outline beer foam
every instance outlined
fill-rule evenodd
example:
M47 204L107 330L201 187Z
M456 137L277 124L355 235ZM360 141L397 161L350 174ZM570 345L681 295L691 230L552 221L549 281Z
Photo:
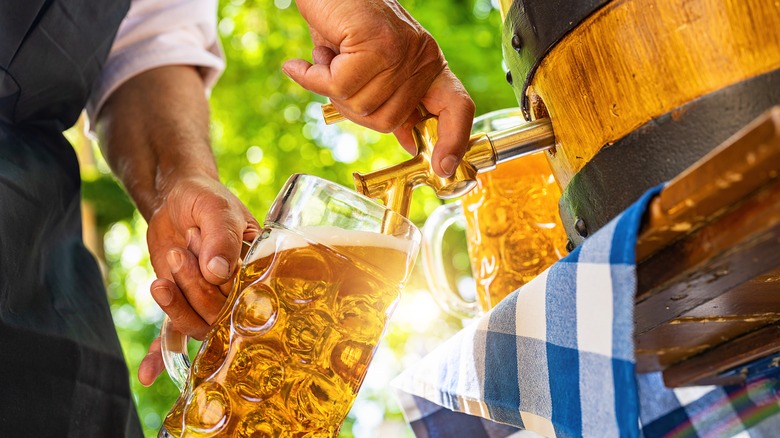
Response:
M273 253L312 245L313 243L320 244L330 247L364 247L389 249L407 253L411 252L416 241L373 232L353 230L347 230L333 226L311 226L300 228L294 231L276 228L271 232L270 236L257 246L246 263L268 256Z

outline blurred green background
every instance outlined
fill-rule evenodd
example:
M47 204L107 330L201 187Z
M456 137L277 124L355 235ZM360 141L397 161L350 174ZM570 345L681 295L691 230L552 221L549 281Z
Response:
M326 100L301 88L281 73L281 64L292 57L309 59L312 47L307 28L291 0L221 0L219 6L219 31L227 60L227 69L212 93L212 138L222 180L261 219L283 183L293 173L311 173L351 187L353 171L368 172L409 158L391 135L383 135L346 123L327 127L322 120L319 107ZM153 275L145 242L146 226L93 147L95 155L94 160L83 160L84 198L94 214L94 233L98 256L104 263L112 310L130 370L138 411L147 436L155 438L162 419L177 396L177 391L165 373L149 389L139 385L136 378L137 367L157 333L163 316L148 292ZM412 436L387 384L395 375L457 331L463 323L441 312L427 292L419 265L404 292L356 402L342 429L341 437L387 437ZM515 97L505 80L500 47L500 19L496 4L488 0L401 0L401 4L437 39L452 69L473 96L479 114L516 105ZM417 190L410 215L419 226L441 202L429 190ZM450 238L454 277L467 274L469 267L465 247L456 236ZM69 136L79 145L78 134L70 131Z

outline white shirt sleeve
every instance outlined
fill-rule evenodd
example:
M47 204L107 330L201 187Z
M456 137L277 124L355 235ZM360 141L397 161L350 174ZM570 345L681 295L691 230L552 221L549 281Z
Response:
M121 24L109 55L100 77L94 86L87 104L90 126L94 126L96 118L103 105L113 91L132 77L150 69L167 65L196 65L204 80L205 88L207 94L225 68L224 58L219 42L216 23L217 9L217 0L132 0L129 12Z

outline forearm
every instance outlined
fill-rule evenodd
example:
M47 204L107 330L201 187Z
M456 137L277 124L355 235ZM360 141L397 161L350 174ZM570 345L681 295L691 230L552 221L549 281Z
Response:
M165 194L178 179L193 175L208 176L217 179L217 171L209 140L209 110L201 77L193 66L166 66L142 73L129 80L113 93L98 116L96 129L102 151L113 171L125 187L147 222L155 210L160 206Z

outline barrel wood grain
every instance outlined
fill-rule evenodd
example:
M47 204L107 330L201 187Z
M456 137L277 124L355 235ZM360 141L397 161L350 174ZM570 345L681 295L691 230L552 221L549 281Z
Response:
M547 154L561 188L603 147L608 146L650 120L701 96L763 73L780 68L780 0L616 0L595 13L557 44L541 63L528 91L541 97L550 115L557 141L555 152Z

